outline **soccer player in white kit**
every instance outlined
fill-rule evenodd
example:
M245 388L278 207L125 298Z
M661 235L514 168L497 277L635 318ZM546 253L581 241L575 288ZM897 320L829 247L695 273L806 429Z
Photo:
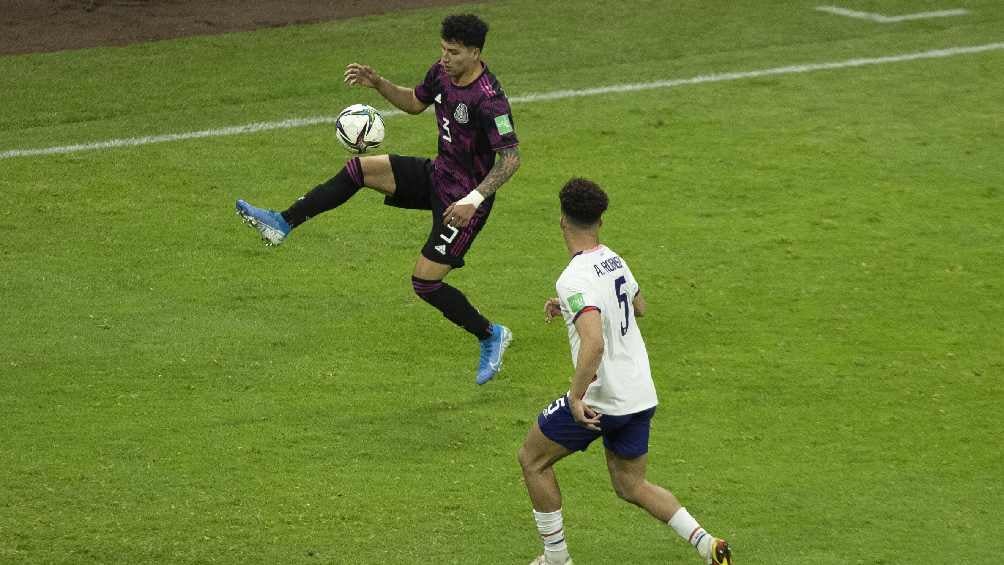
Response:
M707 533L669 491L645 480L650 423L658 402L645 345L635 320L647 310L640 289L626 262L616 253L599 242L598 232L609 201L604 191L592 181L572 178L560 191L561 213L560 224L571 260L556 283L558 296L545 302L546 322L561 314L567 327L575 371L569 392L545 407L517 454L545 550L530 565L571 565L561 514L561 496L552 465L576 451L584 451L592 441L602 436L610 479L619 497L648 511L654 517L667 524L694 547L707 564L732 565L730 544Z

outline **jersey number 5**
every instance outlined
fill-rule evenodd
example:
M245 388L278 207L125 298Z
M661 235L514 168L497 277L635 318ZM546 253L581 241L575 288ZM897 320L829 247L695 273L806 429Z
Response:
M626 282L625 276L620 276L615 281L615 293L617 294L618 300L624 310L624 321L621 325L620 328L622 336L626 335L629 327L630 304L626 292L622 291L622 287Z

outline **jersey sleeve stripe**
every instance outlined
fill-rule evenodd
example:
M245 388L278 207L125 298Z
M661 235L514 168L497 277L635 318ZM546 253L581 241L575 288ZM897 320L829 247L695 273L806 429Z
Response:
M573 323L583 314L590 311L594 311L601 312L600 308L593 306L587 306L582 308L579 312L575 314L572 321Z
M479 82L483 92L490 98L495 95L495 91L487 75L483 74Z

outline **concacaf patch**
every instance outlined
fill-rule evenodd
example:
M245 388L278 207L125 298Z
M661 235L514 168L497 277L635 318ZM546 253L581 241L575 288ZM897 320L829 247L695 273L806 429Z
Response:
M496 117L495 121L498 131L500 135L505 135L513 132L513 128L510 120L508 114L504 114Z
M582 293L577 293L569 297L568 302L569 306L573 313L578 313L585 305L585 301Z

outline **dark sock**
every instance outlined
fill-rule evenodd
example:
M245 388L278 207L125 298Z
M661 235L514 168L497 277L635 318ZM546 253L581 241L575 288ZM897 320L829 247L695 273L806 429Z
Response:
M296 227L311 218L323 212L336 208L350 199L363 185L363 176L361 166L358 158L352 158L338 174L323 184L319 185L297 200L286 210L281 213L283 217L291 227Z
M455 324L461 327L481 340L491 337L490 322L477 311L459 290L441 281L425 280L413 276L412 281L415 292L418 296L442 312L445 317Z

